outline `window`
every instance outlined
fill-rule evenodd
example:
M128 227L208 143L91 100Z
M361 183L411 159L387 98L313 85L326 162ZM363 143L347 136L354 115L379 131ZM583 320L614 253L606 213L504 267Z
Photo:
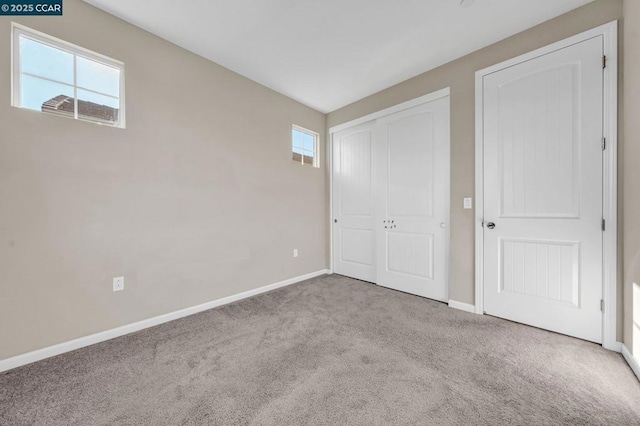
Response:
M293 161L302 164L310 165L315 167L319 167L318 158L318 134L316 133L294 125L292 129L292 157Z
M13 40L13 67L12 82L13 93L12 106L124 128L124 64L104 56L13 23L12 28Z

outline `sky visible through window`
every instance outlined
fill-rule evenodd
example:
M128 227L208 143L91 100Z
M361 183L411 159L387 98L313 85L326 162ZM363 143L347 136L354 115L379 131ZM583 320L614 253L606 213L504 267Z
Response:
M315 136L311 134L302 131L294 128L292 131L293 143L293 152L295 153L312 157L314 156L315 144Z
M298 128L294 126L292 130L292 158L295 162L312 166L317 167L316 149L317 141L317 134Z
M21 81L21 106L28 109L41 110L43 103L59 95L74 96L74 54L47 45L20 35ZM120 70L77 55L76 64L76 72L78 92L78 99L113 108L119 108L120 86Z

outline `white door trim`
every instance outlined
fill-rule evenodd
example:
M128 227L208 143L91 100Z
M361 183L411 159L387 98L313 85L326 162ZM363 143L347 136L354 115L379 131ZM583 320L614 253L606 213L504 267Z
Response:
M431 102L444 97L450 96L450 86L437 91L409 100L393 106L364 116L335 126L330 127L327 135L328 151L328 159L329 187L330 191L329 198L329 233L330 238L329 269L330 273L333 274L334 265L333 264L334 249L333 226L334 220L333 207L333 136L336 132L401 111L422 104ZM449 254L450 246L450 231L447 231L447 289L450 290L449 279L450 258ZM451 115L449 110L449 120L451 120ZM449 131L449 144L451 143Z
M327 172L329 176L329 200L328 213L329 223L328 227L329 235L329 273L333 275L334 271L333 253L334 249L333 224L334 220L333 213L333 134L330 130L327 134L327 160L326 162Z
M365 123L403 110L411 108L415 106L431 102L450 95L450 88L449 87L409 100L385 109L375 112L353 120L334 126L329 129L329 136L339 131L353 127L359 124Z
M604 152L603 183L603 217L606 222L606 228L603 239L603 297L604 303L603 326L603 347L612 350L619 350L619 344L616 339L617 327L617 155L618 47L618 22L614 21L558 42L476 72L476 129L475 162L476 199L475 220L476 245L475 268L475 312L482 315L484 311L483 291L484 287L483 277L484 247L482 223L484 207L483 156L483 120L484 116L483 105L483 77L498 71L598 36L604 36L604 53L607 58L607 63L604 72L604 105L603 130L606 141L606 148Z

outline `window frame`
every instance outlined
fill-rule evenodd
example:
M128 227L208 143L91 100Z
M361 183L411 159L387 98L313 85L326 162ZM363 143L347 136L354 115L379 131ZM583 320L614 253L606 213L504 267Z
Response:
M294 141L293 140L293 132L294 130L311 135L314 139L313 154L313 164L308 164L304 163L304 154L301 154L302 160L300 163L294 161L294 163L302 165L310 166L314 168L320 168L319 157L319 140L320 136L319 133L295 124L292 124L291 135L291 153L293 154ZM303 147L300 148L304 149Z
M22 106L21 91L21 62L20 36L25 37L50 47L73 55L74 66L73 85L46 78L41 76L33 77L59 84L64 84L72 88L74 92L74 115L60 115L68 118L110 127L126 129L125 98L125 66L123 62L49 35L17 23L11 22L11 106L25 110L35 111ZM118 98L119 106L117 122L112 123L80 117L78 113L78 89L98 94L102 96L108 96L101 92L77 86L77 60L78 56L119 70L119 94Z

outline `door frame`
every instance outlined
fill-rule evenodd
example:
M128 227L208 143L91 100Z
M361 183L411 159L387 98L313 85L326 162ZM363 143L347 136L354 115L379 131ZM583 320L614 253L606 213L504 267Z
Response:
M334 251L333 224L334 220L333 209L333 199L334 195L333 190L333 135L338 132L364 123L426 103L450 96L450 86L437 91L415 98L343 123L330 127L327 135L328 155L327 165L329 174L329 235L330 239L329 244L329 273L334 273ZM446 284L448 294L450 289L449 282L450 254L450 215L451 193L449 187L449 198L447 201L447 209L449 216L449 225L447 228L446 247ZM451 122L451 110L449 105L449 127ZM450 130L449 128L449 146L451 145Z
M621 351L621 343L617 341L617 184L618 82L618 22L614 21L563 40L476 72L476 105L475 167L476 197L475 222L475 312L480 315L484 314L484 237L483 233L484 191L484 142L483 137L484 101L483 97L484 93L483 80L485 76L587 40L599 36L603 36L606 65L604 69L603 90L603 131L606 143L603 160L603 215L606 225L603 235L603 298L604 302L603 323L603 347L615 351Z

